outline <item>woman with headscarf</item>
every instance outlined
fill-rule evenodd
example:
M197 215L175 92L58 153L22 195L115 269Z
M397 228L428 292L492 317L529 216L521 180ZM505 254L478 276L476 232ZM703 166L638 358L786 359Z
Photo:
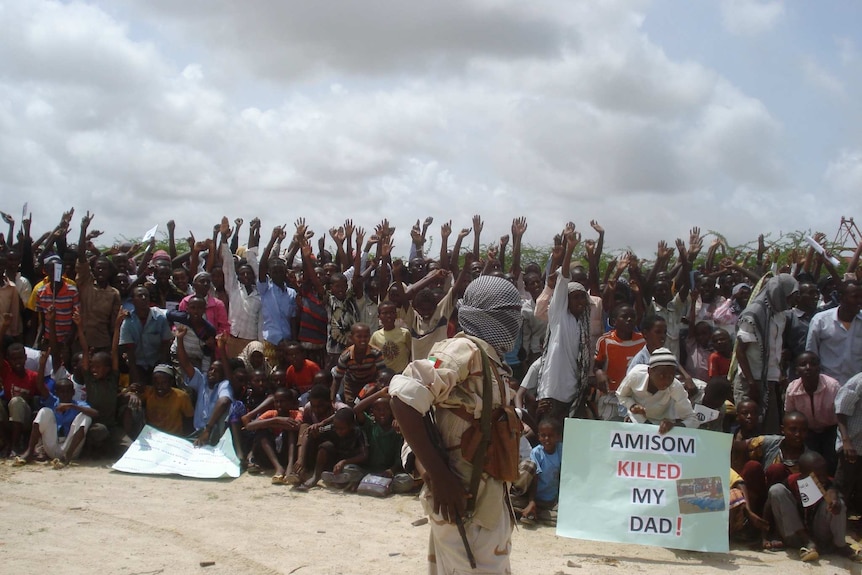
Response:
M389 386L392 410L426 480L422 496L423 505L430 518L431 533L428 552L430 573L447 574L464 572L509 573L512 524L506 500L506 484L484 472L476 495L468 499L473 466L461 455L461 436L480 420L483 401L491 401L493 406L508 405L510 392L506 383L510 372L501 357L512 348L521 327L521 297L514 285L501 277L481 276L469 284L459 304L459 319L463 331L454 337L434 344L426 359L414 359L402 375L395 376ZM485 356L490 368L492 397L484 397L484 372ZM474 557L472 569L468 547ZM433 412L433 419L425 415Z
M588 293L583 285L570 279L570 262L572 253L579 240L572 225L568 225L564 231L566 243L561 268L556 274L549 275L548 283L556 282L548 311L548 333L542 358L537 393L539 417L547 415L561 419L574 415L581 407L585 399L593 354L590 343L590 313ZM615 400L616 396L609 395Z
M780 362L786 318L785 311L792 307L800 289L797 280L788 274L780 274L767 280L761 291L753 298L739 316L735 357L739 365L733 380L734 401L738 404L746 397L754 401L760 406L761 432L767 434L776 434L780 432L781 409L778 385L781 375Z

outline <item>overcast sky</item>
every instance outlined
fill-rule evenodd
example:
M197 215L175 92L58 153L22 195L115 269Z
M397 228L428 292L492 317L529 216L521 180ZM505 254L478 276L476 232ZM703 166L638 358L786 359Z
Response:
M97 213L93 225L108 236L140 236L153 225L175 218L179 235L205 236L221 215L262 218L265 237L274 226L304 215L318 234L348 216L370 229L385 214L399 228L396 252L407 249L410 220L434 216L433 236L446 218L459 230L478 212L486 220L483 242L505 233L516 215L528 216L527 243L544 245L570 218L585 232L593 217L606 227L609 248L633 247L645 257L659 239L686 237L690 225L721 231L734 243L752 239L759 233L813 228L834 236L842 215L862 218L862 5L859 1L789 2L778 0L674 1L468 0L424 2L377 0L354 2L172 0L81 2L0 0L0 208L20 219L22 203L30 202L36 231L53 224L68 205Z

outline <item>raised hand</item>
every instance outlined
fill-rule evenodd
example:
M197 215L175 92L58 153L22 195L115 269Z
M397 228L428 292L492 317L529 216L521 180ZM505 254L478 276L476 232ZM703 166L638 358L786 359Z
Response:
M176 226L175 221L172 219L167 222L166 226L169 231L169 232L173 233L175 230Z
M472 227L470 228L464 228L460 231L458 235L459 239L462 239L468 236L472 231Z
M230 237L232 231L229 225L229 221L227 217L223 216L218 230L222 237L226 239Z
M355 229L355 226L352 220L348 218L344 222L343 227L345 238L352 237Z
M364 228L360 226L355 228L356 236L356 241L357 251L363 242L366 234L366 232Z
M472 217L473 227L477 234L482 233L484 223L483 222L480 215L477 214Z
M14 220L12 216L10 214L0 211L0 216L2 216L3 221L7 223L8 224L14 224Z
M85 229L89 226L92 221L94 217L94 214L91 215L89 211L87 211L84 217L82 217L81 223L81 227Z
M590 223L591 227L599 234L601 235L601 234L605 233L605 231L603 227L596 221L598 220L591 220Z
M509 242L510 236L507 234L500 237L500 246L505 247Z
M261 226L261 222L259 218L255 217L250 222L250 230L253 231L259 231L259 230Z
M513 240L522 237L525 232L527 228L527 224L526 217L521 216L517 218L513 219L511 230Z
M441 238L446 239L451 235L452 229L451 224L451 220L447 221L449 222L444 222L441 226Z
M244 222L243 218L235 218L234 222L237 229L238 229L242 226Z

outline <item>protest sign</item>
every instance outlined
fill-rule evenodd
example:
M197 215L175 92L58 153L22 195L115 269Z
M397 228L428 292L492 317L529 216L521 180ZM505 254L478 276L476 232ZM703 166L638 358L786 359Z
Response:
M179 475L187 477L211 479L226 477L238 477L240 473L239 461L234 451L231 433L228 428L216 446L207 446L196 448L189 440L162 432L149 426L145 426L135 441L120 460L113 465L113 469L128 473L166 475Z
M657 426L599 421L567 419L565 423L557 535L590 540L634 543L672 548L721 552L728 552L728 509L731 435L722 433L677 427L664 435L659 435Z

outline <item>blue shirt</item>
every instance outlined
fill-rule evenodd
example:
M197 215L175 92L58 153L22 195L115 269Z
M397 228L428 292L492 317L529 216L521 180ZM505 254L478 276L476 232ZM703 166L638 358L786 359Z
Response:
M51 393L48 399L43 401L46 407L50 408L54 413L58 431L58 437L65 437L69 434L73 421L80 411L76 409L69 409L62 412L57 412L56 408L60 403L59 398ZM71 403L78 406L90 408L90 405L84 401L77 401L73 400Z
M261 300L261 330L263 338L270 343L276 345L283 340L293 340L291 321L297 314L296 297L296 291L289 287L282 288L268 279L264 281L259 281L257 285Z
M195 367L194 374L191 378L186 378L186 385L195 390L197 394L197 399L195 404L193 421L195 429L198 430L205 428L210 419L219 399L226 397L232 401L233 399L231 386L229 380L224 380L212 387L208 385L206 377ZM226 410L224 416L226 420L230 410Z
M135 348L136 365L149 369L159 363L162 342L170 340L172 335L169 323L164 313L158 308L150 307L148 319L144 325L134 311L126 318L121 327L119 345L133 344Z
M542 445L538 445L532 449L530 458L536 465L537 483L536 500L544 502L556 502L559 496L561 462L562 460L562 444L558 443L554 453L549 455L544 449Z

